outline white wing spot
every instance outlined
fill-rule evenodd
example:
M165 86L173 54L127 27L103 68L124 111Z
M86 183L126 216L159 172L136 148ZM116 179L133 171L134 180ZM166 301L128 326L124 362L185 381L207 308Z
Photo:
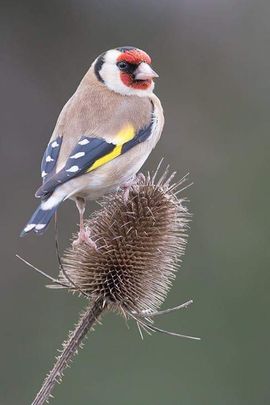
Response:
M69 157L72 159L77 159L85 155L85 152L78 152L72 156Z
M84 139L80 141L79 140L78 144L83 145L85 145L89 143L89 140L88 139Z
M32 229L36 227L36 224L29 224L24 228L24 232L28 232L32 230Z
M40 230L46 227L46 224L37 224L35 227L36 230Z
M41 177L43 178L48 174L43 170L41 174Z
M73 166L71 166L68 170L67 168L66 172L72 172L73 173L78 171L79 169L79 167L75 165Z
M53 143L52 141L51 147L54 148L58 147L60 145L56 142L58 141L54 141Z
M46 157L46 162L51 162L55 160L53 159L50 155Z

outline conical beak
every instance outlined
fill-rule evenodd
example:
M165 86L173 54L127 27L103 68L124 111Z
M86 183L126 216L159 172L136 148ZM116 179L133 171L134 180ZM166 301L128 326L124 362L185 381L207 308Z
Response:
M154 78L160 77L159 76L147 63L143 62L141 63L140 63L138 67L134 72L135 81L136 80L151 80Z

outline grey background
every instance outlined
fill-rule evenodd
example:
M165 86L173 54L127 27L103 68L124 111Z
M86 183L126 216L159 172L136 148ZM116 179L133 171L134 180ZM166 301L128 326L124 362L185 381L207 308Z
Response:
M195 304L188 310L159 320L161 326L202 337L201 343L156 335L141 341L134 324L128 331L123 320L115 315L105 315L103 322L89 338L70 370L66 371L64 383L55 390L55 404L184 405L262 405L270 403L269 372L269 232L269 73L270 1L251 0L111 1L70 0L60 1L10 1L1 1L0 25L1 33L1 246L0 300L1 316L1 354L0 405L28 405L53 362L56 350L77 318L85 301L63 292L50 291L44 288L45 281L14 257L17 252L52 275L57 274L52 228L42 237L17 238L19 233L37 204L33 195L40 182L39 166L42 154L63 104L71 95L94 58L103 51L117 46L135 45L151 53L154 67L160 75L155 89L165 109L166 125L162 138L144 168L153 169L163 155L181 177L188 171L194 184L186 193L190 200L190 209L194 214L186 256L164 307L177 304L194 297ZM61 245L65 248L79 218L74 205L68 201L60 210ZM88 205L88 213L98 206Z

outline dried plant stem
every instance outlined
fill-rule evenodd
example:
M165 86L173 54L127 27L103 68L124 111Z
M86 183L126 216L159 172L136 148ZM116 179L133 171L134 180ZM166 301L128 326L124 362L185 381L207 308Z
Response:
M63 349L61 353L57 358L57 360L54 366L44 381L42 386L32 403L32 405L41 405L48 401L51 396L51 393L56 383L60 383L62 378L64 369L68 366L72 359L75 354L77 354L79 348L84 338L91 328L95 323L105 308L103 302L104 301L99 300L87 307L87 308L81 316L79 321L74 330L75 331L70 332L68 339L63 345Z

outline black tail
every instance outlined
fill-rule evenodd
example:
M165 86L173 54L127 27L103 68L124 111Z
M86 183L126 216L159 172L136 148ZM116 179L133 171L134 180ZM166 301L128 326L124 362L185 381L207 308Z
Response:
M46 229L52 217L57 209L59 204L57 204L57 205L47 210L42 209L42 205L40 205L34 213L31 218L26 225L20 235L21 237L28 233L32 231L38 234L43 234Z

